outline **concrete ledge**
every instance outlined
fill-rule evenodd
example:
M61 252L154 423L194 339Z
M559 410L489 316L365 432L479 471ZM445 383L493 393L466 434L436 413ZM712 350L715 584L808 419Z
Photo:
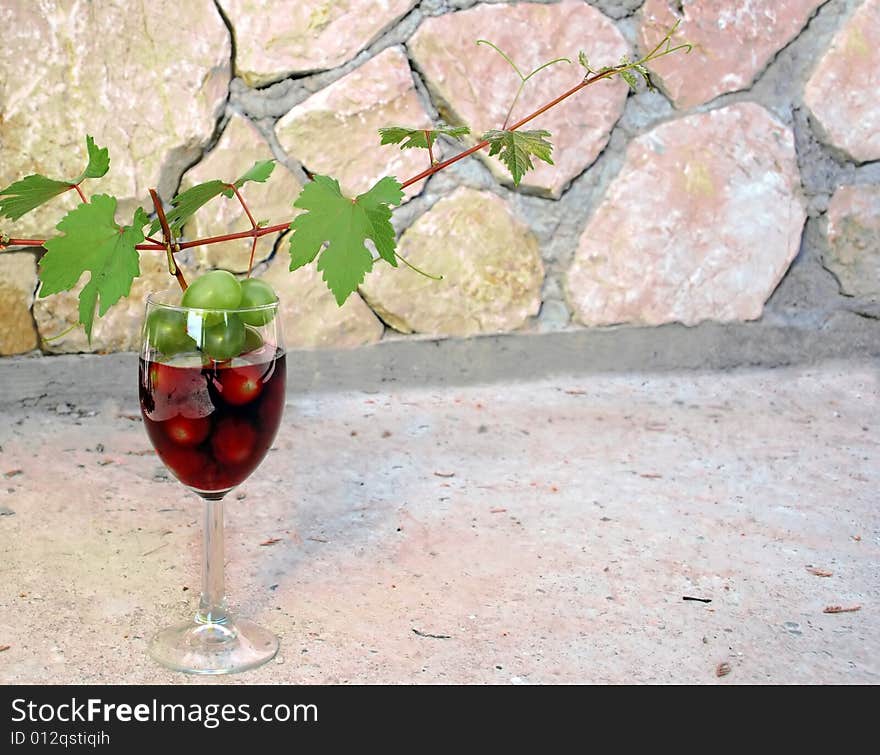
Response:
M848 313L837 313L822 329L811 329L755 323L724 325L709 322L692 328L676 325L647 328L624 327L539 334L511 334L463 340L387 340L377 345L354 350L291 351L288 359L289 389L293 393L355 390L375 391L392 386L466 385L508 381L530 381L561 375L640 371L658 372L682 369L728 369L746 366L774 367L814 363L831 359L864 359L880 357L880 321ZM129 353L111 355L29 356L0 359L0 409L18 404L56 406L60 401L92 406L108 398L132 399L136 355Z

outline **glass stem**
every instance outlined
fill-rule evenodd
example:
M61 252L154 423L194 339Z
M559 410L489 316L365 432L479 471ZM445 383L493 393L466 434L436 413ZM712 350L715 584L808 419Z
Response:
M223 501L204 500L204 529L203 584L199 609L196 619L199 623L225 623L227 619L227 609L225 597L224 574L224 536Z

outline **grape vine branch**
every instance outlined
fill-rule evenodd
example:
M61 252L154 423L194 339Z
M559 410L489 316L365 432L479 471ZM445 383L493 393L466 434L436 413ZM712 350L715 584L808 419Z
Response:
M439 137L461 142L471 131L466 125L435 124L432 128L391 126L380 129L381 145L426 149L429 167L402 182L387 175L354 199L345 196L334 178L313 174L292 205L304 212L284 223L257 222L241 191L246 182L266 182L274 169L274 160L260 161L232 183L213 179L176 194L167 213L155 189L149 189L156 216L153 220L139 207L130 225L119 225L115 218L117 199L103 194L87 198L80 185L87 179L98 179L109 171L109 150L97 146L91 136L86 137L88 160L86 169L73 181L59 181L34 173L0 190L0 215L13 221L61 194L74 190L82 201L55 226L63 235L46 238L15 238L0 231L0 250L39 246L46 250L39 262L40 297L74 288L85 271L92 276L80 293L79 320L90 339L96 309L101 316L122 297L129 295L132 281L139 275L138 252L165 252L170 273L184 291L188 284L174 256L186 249L242 239L251 239L247 278L252 274L258 240L264 236L290 231L291 271L315 261L338 304L342 305L380 258L395 268L399 260L419 273L437 279L410 264L397 252L395 232L390 222L392 207L401 204L404 189L486 148L506 165L516 187L526 172L534 168L533 158L553 165L551 135L547 130L525 130L521 128L577 93L604 80L620 76L635 92L639 75L653 89L648 64L667 55L692 49L688 43L673 44L677 22L649 52L633 62L624 56L617 65L594 69L583 51L576 58L585 71L579 82L531 113L508 125L525 84L551 65L572 62L567 58L554 58L525 75L508 54L487 40L477 40L503 57L521 81L500 128L483 133L475 143L442 161L435 159L434 145ZM238 201L251 227L246 231L181 241L184 224L206 203L221 195ZM377 250L376 258L367 246L367 240ZM161 229L162 239L153 238Z

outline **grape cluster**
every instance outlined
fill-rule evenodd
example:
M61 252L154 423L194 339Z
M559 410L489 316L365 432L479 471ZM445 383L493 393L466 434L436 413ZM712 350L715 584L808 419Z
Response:
M146 325L147 337L151 346L166 356L172 356L184 352L199 350L215 361L227 361L244 352L252 351L263 344L258 328L270 322L276 311L272 308L259 308L277 302L277 297L271 286L261 279L249 278L240 281L226 270L215 270L206 273L193 281L183 294L179 309L157 308L150 313Z

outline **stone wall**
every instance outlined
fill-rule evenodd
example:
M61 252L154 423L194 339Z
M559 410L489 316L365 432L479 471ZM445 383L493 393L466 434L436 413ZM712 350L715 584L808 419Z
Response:
M677 17L694 51L655 64L658 92L629 93L623 82L602 82L534 122L553 133L555 167L540 165L515 191L499 164L480 153L412 188L395 217L401 252L419 266L446 276L438 284L404 269L376 271L340 310L312 268L289 274L286 243L265 239L258 250L259 273L272 282L287 305L287 340L294 347L358 346L402 333L451 337L520 330L543 332L599 326L745 321L818 328L843 311L880 315L880 0L566 0L556 3L477 3L466 0L234 0L134 3L117 0L9 0L0 7L0 187L32 171L61 176L80 171L84 133L111 149L111 173L91 190L113 192L129 212L157 185L166 201L178 188L211 178L232 179L258 159L275 156L281 163L268 185L246 188L256 215L277 222L290 216L290 204L310 171L334 174L348 191L361 191L382 174L408 177L425 167L423 155L379 146L375 129L396 123L465 122L477 133L501 123L518 81L498 55L474 41L486 37L527 67L584 49L597 66L649 47ZM75 323L76 293L36 298L38 250L13 250L0 253L0 354L136 349L143 294L172 284L160 260L144 255L132 296L97 323L90 346ZM521 116L580 79L579 66L560 64L546 70L516 106ZM185 268L245 270L249 245L243 242L205 248L182 258ZM188 236L215 235L245 228L234 204L220 200L185 229ZM17 236L46 235L75 199L69 196L1 230Z

